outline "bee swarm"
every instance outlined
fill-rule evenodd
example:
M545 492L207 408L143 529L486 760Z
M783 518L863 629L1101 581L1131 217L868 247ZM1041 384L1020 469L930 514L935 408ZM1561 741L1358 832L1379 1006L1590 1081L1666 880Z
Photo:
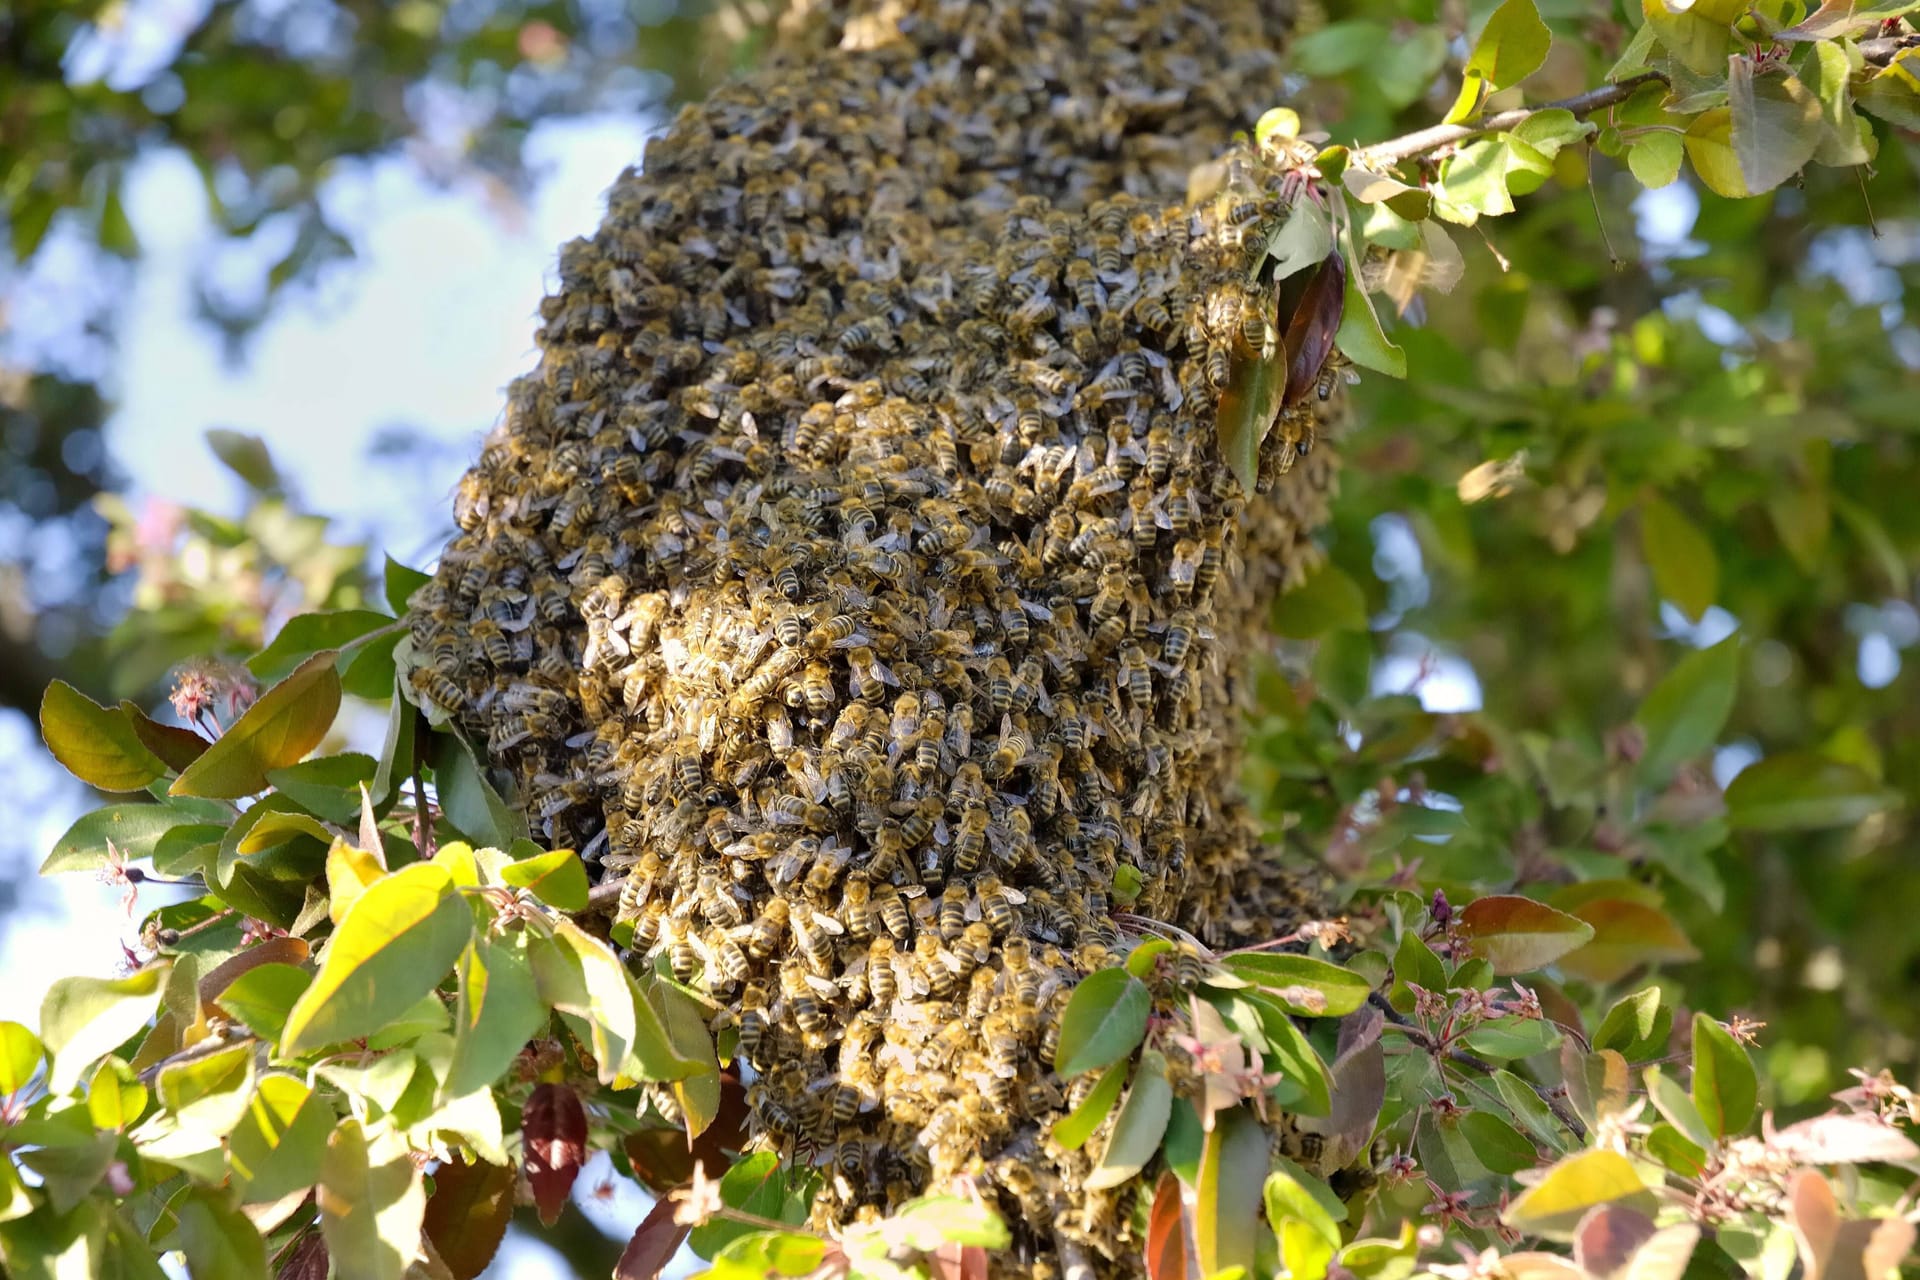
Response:
M1271 937L1301 915L1303 889L1267 857L1237 793L1244 655L1260 646L1267 603L1310 563L1334 470L1307 406L1287 409L1262 450L1262 495L1245 497L1215 445L1215 409L1234 354L1272 336L1249 272L1257 234L1286 215L1286 177L1227 135L1285 93L1274 47L1290 22L1287 2L891 3L872 13L828 5L800 13L759 72L686 109L612 189L601 229L562 248L559 291L543 303L539 370L512 385L506 418L455 498L460 533L413 604L414 695L449 710L513 774L536 829L624 883L618 910L634 948L708 990L756 1074L749 1096L759 1139L829 1171L817 1220L846 1222L967 1174L1014 1220L1020 1271L1057 1267L1060 1240L1124 1272L1132 1191L1081 1188L1102 1140L1068 1153L1045 1134L1091 1083L1050 1073L1060 1009L1077 978L1119 954L1115 882L1138 892L1125 909L1217 941ZM1189 171L1223 154L1227 195L1187 206Z

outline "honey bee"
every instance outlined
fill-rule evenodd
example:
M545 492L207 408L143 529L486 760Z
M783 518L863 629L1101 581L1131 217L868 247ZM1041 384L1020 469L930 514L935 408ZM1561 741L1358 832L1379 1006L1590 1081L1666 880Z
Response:
M460 712L466 704L466 694L441 671L431 667L416 667L408 672L408 681L418 698L423 699L449 712Z
M896 940L905 940L911 932L911 919L905 901L891 885L881 885L876 891L875 908L886 931Z
M955 883L948 885L942 896L938 914L938 926L942 937L952 941L963 932L968 922L966 917L971 896L966 885Z
M873 1002L880 1006L891 1004L899 995L898 976L894 966L895 938L877 935L868 946L866 977Z
M1017 728L1009 721L1003 724L1002 733L984 769L986 776L996 779L1005 778L1026 759L1032 750L1032 740L1023 728Z
M831 670L825 662L814 661L806 664L800 686L807 709L817 718L823 718L833 709L835 696Z

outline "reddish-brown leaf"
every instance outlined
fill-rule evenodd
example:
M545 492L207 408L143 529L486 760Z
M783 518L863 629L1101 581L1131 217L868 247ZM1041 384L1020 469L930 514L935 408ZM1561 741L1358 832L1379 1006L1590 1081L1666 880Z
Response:
M1588 1212L1576 1228L1573 1243L1575 1260L1588 1272L1597 1276L1608 1275L1624 1266L1640 1246L1653 1236L1656 1224L1645 1214L1625 1204L1612 1203L1598 1205Z
M537 1086L524 1109L522 1122L526 1172L543 1225L552 1226L557 1220L584 1161L587 1132L586 1114L577 1094L568 1086L548 1083Z
M151 719L133 702L123 700L119 707L131 723L136 735L147 749L176 771L183 770L194 762L210 745L208 740L185 728L164 724Z
M197 983L197 994L203 1013L210 1018L228 1016L213 1003L240 975L253 968L266 963L303 964L310 953L309 944L300 938L279 937L267 939L228 958L206 973Z
M309 1230L284 1256L276 1273L276 1280L326 1280L329 1269L329 1255L324 1239L318 1230Z
M709 1169L724 1169L732 1163L730 1155L739 1152L745 1144L748 1112L745 1091L736 1074L730 1070L721 1075L721 1096L717 1117L689 1148L685 1133L678 1129L645 1129L629 1135L622 1142L637 1181L658 1196L681 1185L691 1178L694 1164L704 1161Z
M935 1280L987 1280L987 1252L982 1246L964 1245L955 1242L948 1242L941 1245L930 1257L931 1273Z
M1288 319L1285 337L1288 367L1284 404L1290 406L1298 403L1312 390L1331 352L1343 316L1346 291L1346 270L1343 258L1337 251L1330 254L1310 273L1300 301Z
M1187 1280L1188 1228L1179 1178L1170 1171L1163 1172L1157 1185L1149 1216L1145 1255L1148 1280Z
M613 1280L654 1280L673 1259L690 1232L691 1226L676 1223L674 1217L675 1205L664 1195L659 1197L630 1240L613 1270Z
M455 1280L471 1280L481 1274L497 1252L514 1208L514 1172L510 1167L454 1162L442 1164L434 1176L434 1189L426 1204L422 1228Z

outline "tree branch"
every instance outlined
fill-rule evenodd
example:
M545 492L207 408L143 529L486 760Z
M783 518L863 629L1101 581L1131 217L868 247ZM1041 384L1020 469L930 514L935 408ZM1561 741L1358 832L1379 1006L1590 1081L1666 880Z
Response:
M1449 146L1480 135L1512 129L1534 116L1549 110L1566 110L1580 118L1624 101L1643 85L1652 82L1667 83L1659 72L1649 71L1616 83L1600 87L1565 99L1498 113L1472 124L1438 125L1356 151L1352 163L1371 168L1389 165Z

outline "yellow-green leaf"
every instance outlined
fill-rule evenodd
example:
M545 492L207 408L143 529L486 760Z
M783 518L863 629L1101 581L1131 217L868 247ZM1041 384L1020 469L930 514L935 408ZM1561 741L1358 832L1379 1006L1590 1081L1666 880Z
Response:
M1734 45L1733 22L1747 11L1748 0L1642 0L1643 14L1659 42L1686 67L1702 75L1723 72L1727 55Z
M42 1044L32 1030L18 1022L0 1021L0 1097L9 1096L24 1087L38 1071L44 1056Z
M1752 194L1745 184L1744 172L1731 143L1731 115L1728 107L1716 107L1700 113L1689 126L1684 136L1685 148L1697 174L1708 188L1717 194L1731 198L1742 198ZM1649 5L1658 5L1662 0L1646 0Z
M1642 777L1656 784L1665 782L1680 765L1704 755L1715 744L1731 711L1737 690L1741 649L1738 635L1727 637L1715 645L1688 653L1650 692L1635 716L1645 740L1638 769Z
M477 935L458 963L459 990L452 1061L447 1071L442 1094L454 1097L488 1085L502 1077L526 1043L546 1021L547 1011L540 1000L528 954L528 935L522 929L499 936Z
M322 1163L316 1197L321 1226L335 1274L361 1280L401 1280L419 1249L426 1197L419 1173L404 1151L374 1153L357 1119L343 1120L330 1138Z
M282 1037L281 1056L293 1057L322 1046L372 1034L437 987L471 937L474 917L443 867L417 863L374 882L353 902L328 945L319 974L292 1008Z
M1476 42L1465 68L1468 75L1482 77L1495 92L1508 88L1529 76L1543 64L1549 52L1551 37L1532 0L1506 0L1494 12Z
M1268 1164L1268 1142L1265 1128L1243 1106L1218 1114L1214 1128L1205 1134L1196 1181L1195 1243L1202 1274L1211 1277L1226 1267L1242 1267L1251 1275L1257 1252L1259 1218Z
M42 738L57 761L81 781L105 791L127 792L140 790L167 773L167 764L146 747L133 725L121 711L98 705L65 681L55 680L47 687L40 710Z
M1123 1060L1109 1065L1078 1107L1055 1123L1051 1135L1055 1142L1067 1150L1076 1150L1088 1140L1110 1113L1119 1097L1127 1076L1127 1063Z
M332 1106L297 1076L272 1072L259 1079L246 1110L228 1138L229 1163L242 1204L268 1204L312 1186L318 1180L329 1136L338 1120Z
M672 1081L700 1071L701 1064L675 1054L668 1033L650 1003L641 997L629 972L606 943L590 935L569 919L558 920L551 938L532 941L533 972L541 999L550 1007L583 1020L589 1028L601 1082L609 1085L623 1074L644 1080Z
M556 849L507 864L501 869L501 880L508 885L527 889L547 904L563 911L575 912L584 911L588 904L589 885L584 865L572 849Z
M319 744L332 724L341 702L341 687L331 651L312 656L284 680L266 691L206 752L174 781L170 794L232 800L253 794L268 786L268 772L296 764Z
M1851 825L1902 802L1900 794L1882 787L1857 767L1809 753L1791 753L1769 757L1742 770L1726 788L1727 820L1734 829L1769 831L1822 828Z
M1541 1180L1525 1190L1507 1209L1502 1220L1520 1231L1561 1240L1570 1240L1577 1225L1588 1210L1603 1204L1622 1203L1650 1214L1657 1205L1626 1156L1608 1148L1579 1152L1556 1163Z
M53 1061L48 1074L48 1090L55 1095L66 1094L78 1084L86 1066L113 1050L146 1025L159 1005L163 986L172 966L164 960L123 979L68 977L54 982L41 1006L41 1035Z

